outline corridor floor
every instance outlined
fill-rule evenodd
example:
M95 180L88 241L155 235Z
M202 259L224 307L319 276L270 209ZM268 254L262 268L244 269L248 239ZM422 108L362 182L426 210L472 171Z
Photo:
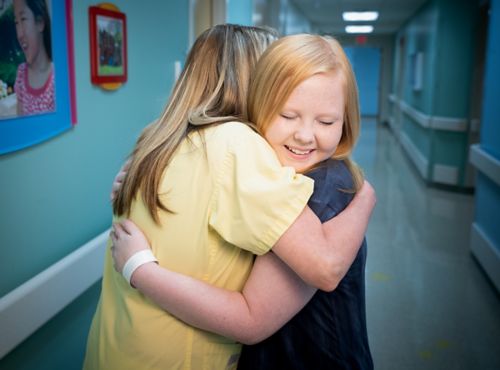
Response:
M366 272L367 288L367 308L369 337L376 369L387 370L435 369L440 370L496 370L500 369L500 296L469 251L469 234L474 212L474 196L428 187L420 177L390 130L372 120L363 120L362 133L353 157L363 168L367 179L375 186L378 200L367 235L369 252Z

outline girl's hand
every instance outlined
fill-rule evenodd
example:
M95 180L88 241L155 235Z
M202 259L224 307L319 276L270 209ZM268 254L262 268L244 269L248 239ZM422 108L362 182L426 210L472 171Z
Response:
M130 165L131 159L128 159L120 169L118 173L114 179L110 196L111 201L115 201L114 200L118 192L123 184L124 179L126 175Z
M123 268L128 259L133 255L138 252L145 249L150 249L149 243L142 231L131 221L127 219L122 221L119 223L114 223L110 234L112 241L112 245L111 250L114 263L114 267L117 272L122 273Z

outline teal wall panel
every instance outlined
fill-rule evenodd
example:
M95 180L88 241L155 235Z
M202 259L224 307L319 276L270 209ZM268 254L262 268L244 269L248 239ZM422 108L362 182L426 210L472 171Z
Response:
M465 163L467 155L467 137L462 133L456 132L435 130L433 133L433 158L435 163L462 168Z
M403 114L403 120L402 131L409 137L412 142L425 157L429 158L431 154L431 138L429 130L428 130L417 123L414 120Z
M426 114L431 114L433 107L434 86L435 76L434 66L436 50L437 38L436 32L438 25L438 11L435 4L429 3L420 10L406 27L404 35L405 39L405 68L404 81L405 85L404 92L404 100L413 107ZM422 53L423 57L422 70L422 88L416 91L413 84L415 71L413 67L412 60L417 53Z
M441 47L437 48L436 67L436 82L435 101L433 115L452 117L468 117L473 56L474 56L475 24L479 16L479 7L477 1L463 0L440 0L440 7L439 26L437 34L439 38L439 43Z
M447 130L431 127L437 118L443 117L445 124L449 122L446 118L458 119L463 121L469 119L470 89L473 70L473 61L476 24L479 18L479 1L459 0L430 0L421 7L413 17L399 30L396 45L396 67L394 73L394 92L398 89L398 77L402 75L401 100L418 114L424 125L417 128L417 123L407 124L413 119L404 114L402 130L425 157L429 164L428 177L432 172L434 165L454 166L458 172L458 181L455 185L459 187L464 186L469 140L469 131ZM422 73L421 88L416 88L415 79L417 69ZM415 67L416 55L421 55L422 60L421 69ZM445 182L454 180L441 179ZM399 71L403 67L403 74ZM429 177L425 180L433 180Z
M231 23L251 26L252 24L253 0L226 0L226 22Z

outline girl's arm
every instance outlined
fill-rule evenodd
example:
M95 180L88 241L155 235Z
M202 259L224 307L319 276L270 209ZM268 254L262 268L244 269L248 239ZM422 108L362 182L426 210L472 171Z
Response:
M154 263L149 263L141 266L132 275L131 284L165 310L190 325L231 338L245 344L254 344L273 334L296 314L309 300L316 290L303 282L291 269L272 253L257 257L250 275L241 293L216 287L191 277L165 269ZM120 224L115 224L111 235L113 242L112 251L116 270L121 271L128 257L141 250L149 247L147 240L138 227L127 219Z
M334 290L353 262L363 241L371 214L376 202L375 191L366 180L362 187L357 193L346 209L330 220L322 224L318 218L310 208L306 207L296 220L280 238L271 250L281 259L307 283L320 289L327 291Z

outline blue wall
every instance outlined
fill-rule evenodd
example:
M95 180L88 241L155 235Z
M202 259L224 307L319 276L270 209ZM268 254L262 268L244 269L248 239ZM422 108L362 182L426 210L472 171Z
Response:
M475 208L475 219L472 231L479 230L484 244L479 243L471 248L475 251L480 263L484 264L485 270L492 278L496 286L500 291L500 283L498 271L500 271L500 230L499 226L500 214L500 110L499 98L500 90L500 0L492 0L491 4L486 57L481 124L481 137L478 149L486 156L491 156L493 162L488 171L483 172L479 169L476 187ZM484 246L479 248L480 244Z
M379 48L369 47L345 47L345 51L352 65L356 78L359 91L360 108L362 116L377 116L379 113L379 94L380 88L379 86L381 54Z
M117 0L113 2L127 15L128 41L128 80L119 90L112 92L102 90L90 84L88 7L97 3L87 0L73 1L76 83L78 123L73 129L48 141L21 151L0 156L0 199L1 209L0 232L0 296L4 295L58 261L102 232L110 226L111 212L109 201L110 185L116 172L131 149L139 132L159 114L170 92L174 78L174 61L184 60L188 43L188 1L175 1L151 0L144 2ZM89 323L89 316L82 318L63 312L49 323L57 334L48 341L48 335L34 334L35 344L23 344L0 361L0 368L31 369L78 369L84 342ZM79 301L80 309L89 312L95 310L96 287ZM49 363L30 361L45 351L57 359ZM65 366L51 366L59 359L64 362ZM58 346L71 352L55 351Z
M481 146L484 150L498 159L500 159L500 103L499 105L500 94L500 0L493 0L491 4L488 35L487 54L484 83L481 137Z

